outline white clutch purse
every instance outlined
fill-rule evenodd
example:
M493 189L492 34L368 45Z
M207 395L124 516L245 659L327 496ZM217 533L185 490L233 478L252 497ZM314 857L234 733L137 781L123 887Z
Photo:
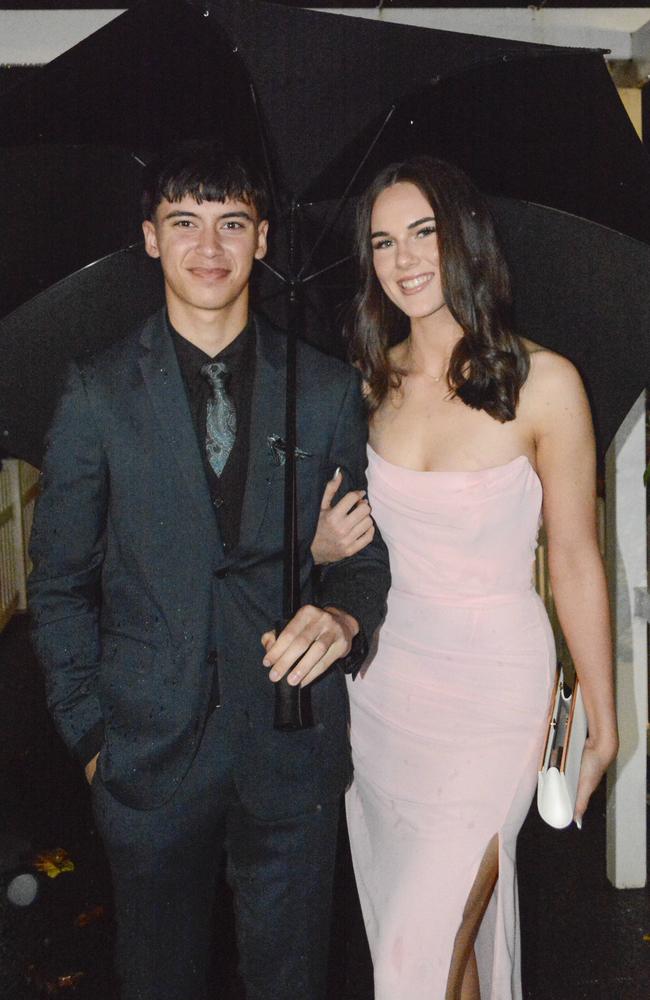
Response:
M580 687L577 677L573 690L565 686L563 672L560 667L557 681L543 754L538 775L537 806L541 818L554 828L561 829L567 827L573 819L582 754L587 734L587 720Z

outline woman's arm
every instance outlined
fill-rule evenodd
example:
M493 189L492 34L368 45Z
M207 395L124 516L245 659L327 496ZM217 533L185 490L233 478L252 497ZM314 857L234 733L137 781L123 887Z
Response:
M589 406L580 377L571 362L551 352L541 351L532 356L529 398L536 442L537 466L544 490L543 515L548 544L548 557L551 586L559 620L580 680L589 726L589 735L583 756L575 813L576 822L580 825L590 797L617 753L618 745L613 682L611 633L606 579L598 545L595 486L596 474L594 437Z
M315 565L326 565L356 554L365 548L374 539L375 527L371 514L371 508L363 491L352 491L346 494L333 506L334 498L344 479L338 467L326 486L321 503L321 509L316 532L310 548ZM361 395L365 400L369 391L367 383L361 380Z

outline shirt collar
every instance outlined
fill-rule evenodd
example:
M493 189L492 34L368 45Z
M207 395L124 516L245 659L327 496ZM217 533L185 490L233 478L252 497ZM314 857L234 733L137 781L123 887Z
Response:
M211 361L223 361L231 374L240 368L254 334L254 323L251 315L246 325L230 344L229 344L213 358L184 337L173 327L165 310L165 321L167 328L171 335L175 350L181 367L196 373L200 373L201 366Z

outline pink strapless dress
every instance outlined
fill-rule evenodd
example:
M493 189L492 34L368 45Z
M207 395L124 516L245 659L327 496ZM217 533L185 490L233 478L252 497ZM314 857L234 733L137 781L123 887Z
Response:
M391 464L369 449L369 494L375 518L389 549L392 575L387 614L375 648L359 676L349 683L354 777L346 801L353 860L374 967L376 1000L444 1000L455 937L484 852L494 835L498 835L499 878L476 944L482 1000L521 1000L521 988L515 857L516 839L532 799L555 671L554 641L544 606L533 588L533 564L542 498L541 482L524 455L502 466L475 471L419 472Z

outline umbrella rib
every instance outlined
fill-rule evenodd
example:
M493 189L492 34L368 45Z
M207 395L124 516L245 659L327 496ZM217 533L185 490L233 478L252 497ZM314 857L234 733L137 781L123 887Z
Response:
M396 110L396 105L392 105L389 111L353 174L338 202L311 250L297 277L299 281L309 266L317 250L325 238L330 232L338 219L352 187Z
M317 271L313 272L302 280L302 284L305 285L329 271L353 259L353 255L350 254L322 268Z
M255 112L262 149L269 185L273 207L279 217L280 210L276 187L274 181L273 173L261 112L258 102L254 85L251 80L249 87Z
M268 263L265 259L261 259L259 263L285 284L288 282L288 277Z

